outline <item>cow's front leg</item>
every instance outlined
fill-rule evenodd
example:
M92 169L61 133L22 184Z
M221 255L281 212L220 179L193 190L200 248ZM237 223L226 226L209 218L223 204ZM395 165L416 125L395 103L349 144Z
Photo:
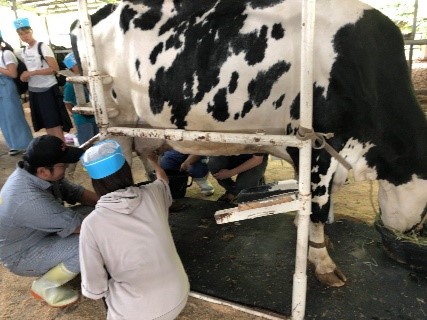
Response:
M322 283L328 286L337 287L343 286L345 284L346 278L345 276L339 269L330 257L327 250L327 245L324 233L324 224L320 222L316 223L310 222L309 238L309 242L308 259L315 267L315 274L318 280Z

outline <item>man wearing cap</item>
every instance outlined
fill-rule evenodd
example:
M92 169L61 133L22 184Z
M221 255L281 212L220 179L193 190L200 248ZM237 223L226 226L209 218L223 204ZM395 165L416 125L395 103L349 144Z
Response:
M117 142L113 140L105 140L88 149L81 159L91 178L94 189L101 197L95 209L83 222L80 237L80 257L83 295L93 299L105 298L108 309L107 319L124 319L128 320L145 319L175 319L185 306L189 290L188 279L175 247L168 222L168 209L172 202L167 176L162 168L156 162L149 158L157 176L157 180L139 187L134 186L131 170Z
M34 297L44 300L50 305L56 307L62 307L78 301L78 293L62 285L74 278L80 272L79 257L79 230L84 217L92 210L98 199L97 195L93 192L71 183L63 179L67 164L77 162L85 150L67 146L62 140L57 137L49 135L43 135L32 140L14 172L8 178L0 192L0 262L13 273L23 276L42 276L33 282L31 290ZM62 202L72 204L79 203L83 206L65 207Z
M77 138L80 145L81 145L87 141L99 132L95 119L94 115L85 115L76 113L72 113L72 108L77 105L77 101L73 83L66 81L64 88L64 95L63 100L67 109L72 115L77 131ZM77 76L81 74L75 58L74 54L71 52L66 55L63 61L64 65ZM89 101L88 96L88 92L85 86L84 88L83 86L86 98L86 102Z
M20 80L28 83L28 90L31 115L34 131L37 132L45 127L47 134L54 135L64 140L64 132L68 132L72 127L72 123L64 104L62 98L55 75L59 70L58 64L51 48L44 43L39 43L33 36L33 31L30 25L28 18L19 18L14 21L15 28L22 42L27 43L22 52L22 57L28 70L21 74Z

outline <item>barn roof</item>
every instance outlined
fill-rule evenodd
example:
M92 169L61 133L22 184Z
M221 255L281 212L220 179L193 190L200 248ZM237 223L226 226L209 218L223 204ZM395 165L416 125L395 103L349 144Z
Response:
M14 7L18 9L26 10L34 12L38 14L44 14L49 15L54 14L58 14L76 11L78 10L78 4L77 0L0 0L0 4L3 6L8 6L14 9ZM103 6L107 3L114 3L118 0L87 0L88 8L90 11L95 10Z

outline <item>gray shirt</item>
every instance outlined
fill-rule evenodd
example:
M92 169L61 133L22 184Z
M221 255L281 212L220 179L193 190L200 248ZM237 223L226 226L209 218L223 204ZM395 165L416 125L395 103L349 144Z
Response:
M183 266L176 250L168 222L168 209L172 201L168 184L160 178L154 182L140 187L131 187L113 192L101 197L97 204L95 209L83 222L80 235L80 260L82 284L82 295L94 299L105 297L108 308L107 320L174 319L184 307L189 291L189 282Z
M79 201L83 193L84 188L71 183L64 179L60 181L52 183L41 179L18 166L9 177L0 192L0 262L6 266L19 259L22 253L34 246L43 238L55 234L61 237L66 237L73 233L82 222L82 216L63 205L63 200L72 205Z

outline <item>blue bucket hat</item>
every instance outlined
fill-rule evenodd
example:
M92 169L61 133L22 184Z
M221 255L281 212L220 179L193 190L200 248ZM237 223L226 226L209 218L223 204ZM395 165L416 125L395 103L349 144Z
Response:
M83 165L92 179L101 179L113 174L119 170L123 166L125 162L125 158L122 152L121 146L117 141L113 140L104 140L97 143L93 146L87 150L81 158L81 161Z
M74 54L71 52L65 56L65 57L63 61L64 65L69 69L70 69L76 65L77 63Z
M27 18L18 18L13 22L16 30L26 27L30 27L29 19Z

